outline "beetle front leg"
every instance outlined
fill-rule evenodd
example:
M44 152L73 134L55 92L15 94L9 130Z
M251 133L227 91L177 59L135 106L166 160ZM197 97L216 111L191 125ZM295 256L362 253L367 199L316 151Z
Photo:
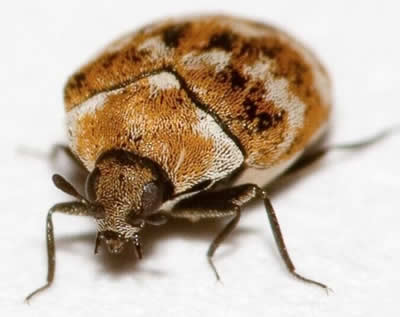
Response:
M25 298L27 302L35 295L51 286L54 279L56 262L55 255L55 251L54 230L53 225L52 216L54 212L60 212L66 214L72 215L76 215L93 216L93 210L86 203L78 202L68 202L66 203L60 203L53 206L49 211L47 215L46 222L46 233L47 251L48 269L47 276L47 280L46 284L34 291Z
M290 257L286 247L277 217L270 201L265 191L253 184L247 184L219 191L211 192L204 192L180 202L175 207L171 214L172 217L183 218L191 220L196 220L208 218L217 218L229 216L235 216L218 235L214 240L209 249L207 255L217 277L219 280L219 276L212 261L212 257L217 248L234 228L240 219L240 207L251 200L257 198L263 199L267 214L275 240L281 256L285 263L287 268L291 274L302 281L316 285L327 290L329 289L326 285L302 276L296 272L296 269Z

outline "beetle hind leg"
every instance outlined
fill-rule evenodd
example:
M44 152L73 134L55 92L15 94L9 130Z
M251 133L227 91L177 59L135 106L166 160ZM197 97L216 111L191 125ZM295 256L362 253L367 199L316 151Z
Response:
M202 219L220 218L224 217L233 216L233 217L212 242L207 253L208 261L217 277L217 280L221 280L212 259L217 249L221 244L233 230L240 220L241 206L256 198L263 199L266 210L275 241L281 256L288 270L293 276L302 281L308 283L324 288L326 290L330 289L324 284L305 277L296 272L296 269L290 257L286 247L277 217L270 201L265 191L253 184L245 184L239 186L213 192L204 192L180 202L175 207L171 212L170 216L176 218L182 218L194 221Z
M240 186L224 190L212 192L204 192L182 201L177 204L170 214L171 217L176 218L187 219L193 221L197 221L203 219L211 219L231 217L232 218L213 240L207 252L207 258L210 265L215 274L217 280L221 280L213 260L213 257L218 247L223 243L239 222L241 213L240 206L251 199L252 197L243 192L243 187Z

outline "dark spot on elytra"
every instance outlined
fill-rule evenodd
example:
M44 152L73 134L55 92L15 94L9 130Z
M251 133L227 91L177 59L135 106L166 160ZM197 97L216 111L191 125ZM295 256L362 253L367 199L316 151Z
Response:
M245 42L241 47L239 52L239 56L248 55L254 54L252 53L255 52L256 48L255 46L250 44L251 43Z
M294 61L290 63L294 73L294 78L292 81L295 85L300 86L304 83L304 75L306 71L307 73L307 67L299 62L298 61Z
M280 46L274 45L276 46L267 46L265 45L261 47L262 54L272 59L277 57L277 55L281 53L282 49L282 47Z
M136 48L133 47L126 51L125 56L127 60L132 62L137 63L141 61L142 60L141 55L143 53L138 53L138 50L137 52Z
M117 53L113 53L110 55L106 56L102 64L105 69L106 67L106 69L110 67L115 59L116 59L118 55Z
M182 37L184 33L184 32L188 25L188 23L183 24L173 25L165 29L162 35L163 40L166 46L174 48L178 46L179 45L179 41Z
M244 108L249 120L252 121L255 119L257 110L257 105L253 101L248 98L247 97L243 103Z
M120 182L123 182L125 178L124 174L120 173L122 174L119 174L119 178L118 176Z
M257 113L258 107L257 103L251 100L250 98L246 98L243 104L248 120L252 122L255 121L257 122L256 131L258 132L262 132L270 128L275 126L283 120L284 110L278 113L272 114L265 112Z
M73 77L76 87L79 88L79 89L83 87L84 82L86 79L86 75L83 73L79 72L77 73L73 76Z
M232 88L244 88L245 85L247 81L237 70L233 69L231 72L231 84Z
M208 44L206 48L209 49L218 48L222 49L226 51L231 51L233 46L233 43L235 39L235 36L231 33L226 31L226 32L216 34L212 35Z
M258 115L257 131L263 131L268 129L272 126L272 122L273 120L270 114L269 114L265 112Z
M73 81L69 80L66 85L64 89L65 98L69 98L69 90L72 90L76 88L76 84Z
M218 73L216 78L219 82L224 83L229 82L232 88L235 89L242 89L244 88L247 81L236 69L232 68L232 66L227 66L224 70Z
M228 81L229 77L228 73L226 71L222 71L222 72L217 73L217 77L216 78L219 82L224 83L226 83Z
M257 116L258 120L257 127L257 131L260 132L264 131L272 127L274 127L281 122L282 122L285 111L282 111L278 113L270 114L265 112L261 113Z
M260 89L260 88L256 86L252 86L254 87L251 87L249 91L249 95L256 94Z

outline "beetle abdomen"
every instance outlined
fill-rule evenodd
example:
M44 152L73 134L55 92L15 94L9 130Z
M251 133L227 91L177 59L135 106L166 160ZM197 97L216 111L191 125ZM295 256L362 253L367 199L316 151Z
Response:
M286 33L269 26L241 19L221 16L213 16L164 21L144 28L115 42L104 50L99 57L85 66L68 81L65 91L66 112L81 113L82 104L86 103L86 109L100 111L94 104L107 98L109 104L113 99L114 105L105 107L109 112L105 117L97 113L85 126L85 134L78 134L74 130L71 144L74 151L90 167L98 155L107 148L106 144L137 151L138 138L143 140L143 133L135 132L135 121L154 110L149 98L151 94L151 82L146 93L139 90L144 80L157 80L160 87L176 86L171 90L166 89L157 98L169 108L168 116L162 117L160 110L155 111L160 120L168 120L163 126L178 126L182 129L179 148L190 149L183 144L193 136L192 130L193 121L190 117L197 107L197 122L201 116L207 116L207 123L212 119L217 128L213 128L212 144L207 145L204 136L202 142L192 142L197 149L189 161L177 150L171 151L176 157L167 159L188 167L180 175L193 173L192 169L199 169L195 174L218 175L217 180L228 175L244 161L249 167L270 168L285 163L297 155L328 120L331 104L330 83L326 73L314 55ZM165 130L152 134L154 138L168 144L174 143L171 133ZM118 112L123 108L132 115L116 127L113 112ZM139 154L163 156L162 148L153 148ZM211 152L220 155L198 167L194 159L207 160ZM96 150L89 151L91 141L97 146ZM171 169L176 165L164 163L164 168ZM187 186L206 180L201 177ZM70 127L75 117L70 114ZM110 122L100 125L99 119ZM126 98L120 98L121 88ZM219 172L208 172L207 167ZM145 125L151 131L155 126ZM119 110L110 110L113 106ZM223 144L227 148L218 148Z

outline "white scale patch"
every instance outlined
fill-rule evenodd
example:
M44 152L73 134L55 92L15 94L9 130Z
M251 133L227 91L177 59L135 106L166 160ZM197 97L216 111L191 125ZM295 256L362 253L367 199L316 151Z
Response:
M289 123L287 131L285 131L285 137L282 143L278 145L279 150L276 155L277 159L281 155L287 151L292 144L296 136L297 131L303 127L304 122L304 118L306 106L298 97L289 92L289 85L286 79L281 78L277 80L268 80L265 84L267 91L265 98L269 100L273 100L274 104L279 108L285 111L288 115L288 123Z
M124 89L123 88L112 91L100 93L92 97L78 106L69 111L66 116L66 122L68 134L69 144L72 151L76 153L76 148L77 138L79 134L78 125L79 120L84 116L88 114L94 114L98 110L104 107L109 97L109 96L117 94ZM86 166L91 171L94 167L94 162L84 162ZM82 157L86 157L83 154Z
M194 131L205 137L213 140L214 144L214 159L212 165L204 175L204 179L210 179L217 181L227 176L242 164L244 160L243 154L238 147L233 141L221 128L209 114L198 108L196 111L199 122L197 124L194 128Z
M160 36L150 38L145 41L140 45L138 46L138 50L141 51L146 51L150 52L150 57L151 55L152 60L158 60L166 57L170 54L170 50L165 44L162 40Z
M261 80L265 82L265 87L266 93L263 97L267 100L272 100L276 107L285 111L288 115L288 128L285 132L285 136L283 142L278 145L278 150L275 157L277 158L287 151L292 144L296 136L296 132L303 127L304 121L304 117L306 106L299 98L290 92L289 88L289 84L287 80L283 78L277 79L272 78L269 71L272 66L272 62L268 59L264 59L251 66L248 65L244 67L244 72L254 80ZM254 161L250 155L248 159L250 163Z
M159 91L171 89L178 89L180 88L180 84L179 82L174 75L168 72L162 72L149 77L148 76L148 81L150 85L150 94L153 95L157 93Z
M248 75L249 76L254 80L260 80L264 79L270 70L272 66L272 61L268 60L262 60L264 61L259 61L252 65L253 66L247 66L249 65L244 66L244 74Z
M242 165L244 160L243 154L237 146L232 140L221 128L209 114L198 108L196 110L199 122L193 127L193 131L205 137L213 140L214 144L214 159L209 169L203 174L201 178L197 179L197 183L210 179L214 181L207 187L209 188L213 186L215 182L224 178L231 174L236 169ZM189 198L199 192L199 191L181 195L174 199L166 202L161 206L161 209L167 211L171 210L179 201ZM185 157L186 150L182 148L178 162L175 168L175 173L178 169Z
M222 71L230 62L231 54L224 51L216 50L212 50L212 51L196 55L192 53L187 54L182 57L182 63L189 69L197 69L205 65L215 66L215 70L218 72Z

